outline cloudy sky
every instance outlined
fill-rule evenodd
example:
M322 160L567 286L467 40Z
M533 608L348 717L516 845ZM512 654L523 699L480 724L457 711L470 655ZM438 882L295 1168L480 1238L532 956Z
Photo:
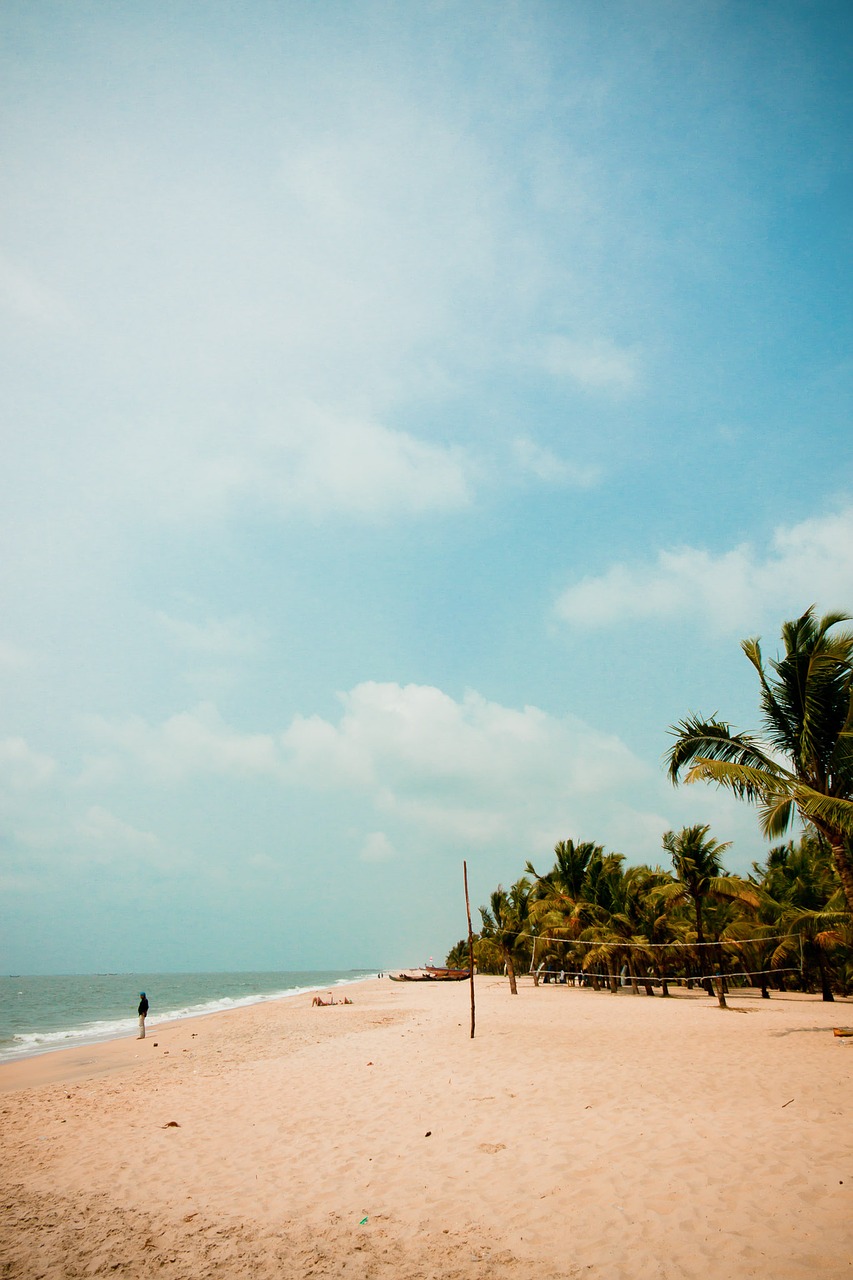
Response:
M664 830L708 821L738 872L765 854L755 814L706 787L670 788L661 767L671 725L692 710L757 727L757 688L738 641L756 633L775 654L780 622L809 606L853 612L853 467L851 463L851 10L845 0L708 0L353 3L6 0L0 9L2 448L0 475L0 970L8 972L389 966L441 956L465 931L461 860L467 859L475 908L531 861L546 870L556 841L571 836L657 864Z

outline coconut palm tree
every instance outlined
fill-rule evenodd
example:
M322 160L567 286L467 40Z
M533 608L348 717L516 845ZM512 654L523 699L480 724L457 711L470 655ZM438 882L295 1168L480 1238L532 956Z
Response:
M787 933L794 936L781 939L774 952L773 964L781 968L796 961L798 947L801 961L808 976L812 976L816 968L823 1001L833 1003L833 962L835 955L844 952L842 930L845 918L839 910L832 911L831 906L822 910L789 907L781 916L781 923Z
M653 995L651 972L662 984L662 995L669 995L666 978L669 944L674 941L673 922L662 909L658 890L672 880L670 874L657 867L653 868L643 864L626 869L624 879L622 915L630 919L634 945L629 956L628 967L636 991L637 961L644 962L646 974L640 978L647 995Z
M705 926L707 907L710 902L740 902L758 909L759 896L755 888L739 878L726 873L721 858L731 843L719 843L710 837L708 824L683 828L678 834L672 831L666 832L662 840L663 848L670 854L676 879L673 883L660 885L656 891L661 900L672 905L682 902L690 902L694 913L700 974L706 981L707 967Z
M491 894L490 907L479 907L483 923L481 937L498 947L503 958L512 994L518 994L515 968L515 957L520 945L524 945L529 927L529 911L531 895L531 884L522 876L507 892L501 885Z
M807 983L816 972L824 1001L834 1000L832 988L836 963L844 961L849 953L844 941L845 927L849 925L849 915L845 912L843 895L834 876L829 853L824 842L807 831L796 846L792 842L772 849L764 866L755 866L764 899L775 908L777 934L771 956L771 966L781 969L799 960Z
M853 913L853 674L853 631L836 629L851 618L836 612L817 619L813 605L798 619L782 624L783 657L765 666L757 637L742 642L743 651L758 673L765 740L734 732L726 722L690 716L671 729L676 739L667 759L672 782L712 781L758 806L765 836L778 838L787 831L797 813L827 840L849 909Z
M529 860L526 866L526 873L533 876L539 885L551 888L556 895L575 901L581 896L585 880L591 862L604 856L603 846L586 841L576 843L571 839L558 842L554 847L555 861L553 869L544 876L540 876Z
M524 871L534 880L529 906L530 918L541 942L539 953L541 958L558 958L559 967L566 967L566 944L578 935L589 923L590 911L589 895L585 892L588 878L596 875L605 856L603 846L588 842L575 842L571 839L558 842L554 847L555 861L552 870L541 876L529 860Z
M467 938L463 938L450 949L445 960L445 965L449 968L468 968L469 962L469 942ZM473 934L472 940L475 945L479 939L479 934Z
M632 990L636 995L639 989L638 982L643 981L647 995L652 995L650 968L654 963L654 953L643 927L648 914L648 902L653 889L660 886L666 877L662 872L653 872L647 865L628 867L617 881L611 877L608 881L608 888L612 896L610 908L584 935L597 944L589 950L586 963L595 967L603 963L607 964L612 991L618 991L618 974L623 966L630 978Z
M681 976L685 967L684 958L689 949L693 934L684 904L677 902L670 905L660 897L659 889L672 881L671 873L656 871L660 878L655 882L651 883L643 903L643 913L640 932L648 939L656 979L660 982L662 996L669 997L669 979L674 976Z

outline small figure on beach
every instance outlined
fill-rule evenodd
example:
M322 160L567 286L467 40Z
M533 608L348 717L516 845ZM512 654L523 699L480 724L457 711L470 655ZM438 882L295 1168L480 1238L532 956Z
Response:
M149 1008L149 1004L145 993L143 990L140 994L140 1001L138 1007L138 1022L139 1032L137 1039L145 1039L145 1021Z
M352 1005L352 1000L346 997L337 1002L329 992L328 999L324 1000L319 995L315 995L312 1001L312 1006L326 1007L338 1004Z

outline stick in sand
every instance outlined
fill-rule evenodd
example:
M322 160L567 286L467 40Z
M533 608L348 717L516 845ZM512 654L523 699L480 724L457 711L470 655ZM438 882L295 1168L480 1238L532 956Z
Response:
M467 862L463 859L463 871L468 928L469 958L469 973L471 1008L471 1022L470 1039L475 1037L475 1009L473 941L467 875Z

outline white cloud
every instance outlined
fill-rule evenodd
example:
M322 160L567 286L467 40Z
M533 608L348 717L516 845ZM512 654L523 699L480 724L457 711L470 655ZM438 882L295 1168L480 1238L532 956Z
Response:
M621 347L607 339L573 339L559 335L551 335L544 340L538 355L538 363L555 378L566 379L591 392L625 393L634 389L638 386L641 364L639 347Z
M162 611L157 611L155 615L157 620L178 647L194 654L210 657L249 657L256 653L265 638L249 618L235 617L222 619L208 618L201 624L173 617Z
M397 854L391 842L385 833L381 831L373 831L368 834L363 843L360 855L361 860L368 863L380 863L390 861L396 858Z
M601 826L600 807L619 800L622 814L631 813L631 795L654 783L650 772L617 737L599 731L574 716L556 718L536 707L508 708L469 691L460 702L432 686L366 682L339 696L343 711L337 721L297 715L280 735L243 733L225 724L209 703L153 726L138 717L118 724L97 721L91 726L107 751L91 763L81 782L90 785L107 785L121 772L180 783L196 775L266 779L285 786L337 795L336 804L345 805L353 796L367 801L389 830L416 831L481 847L515 844L523 850L534 846L543 827L555 838ZM369 862L392 856L400 837L376 830L365 838L359 856Z
M10 671L18 671L32 666L34 660L31 652L14 645L0 642L0 669L4 668Z
M606 794L640 783L648 772L617 737L601 733L573 716L558 719L533 706L518 710L491 702L471 691L459 702L434 687L367 682L341 696L344 711L337 725L316 717L295 720L283 737L295 781L321 788L355 788L367 791L378 811L402 823L480 845L515 838L523 842L542 821L558 832L573 818L580 824Z
M173 857L164 847L159 837L152 832L140 830L119 818L102 806L94 805L78 820L76 828L82 860L106 865L131 859L147 862L160 867L172 866Z
M108 752L89 761L80 782L84 785L107 781L131 765L156 778L177 783L197 774L242 777L281 775L281 763L273 737L260 733L245 733L231 728L223 722L216 708L211 703L203 703L193 710L174 715L158 726L151 725L140 716L116 723L99 717L89 721L90 731Z
M659 552L654 564L616 564L600 576L584 579L564 592L556 603L557 614L571 624L606 626L632 618L674 619L688 617L726 629L753 627L766 618L798 613L814 601L820 610L853 611L853 506L836 513L815 517L789 527L779 527L764 550L747 543L717 555L694 547Z
M592 466L581 466L567 461L559 457L549 449L526 437L519 437L513 443L514 454L520 467L546 483L571 485L580 488L589 488L598 482L601 473L599 468Z
M267 875L279 873L281 869L280 862L276 861L271 855L264 853L258 853L247 856L244 860L244 864L254 870L263 873Z
M377 422L337 414L314 404L304 404L267 433L264 442L265 465L251 477L250 485L276 508L322 514L330 510L370 517L401 512L417 513L463 507L470 501L469 480L472 465L462 449L432 444Z
M74 324L73 310L54 288L46 284L21 265L0 254L0 312L6 311L13 320L37 325L41 328L65 330Z
M105 441L97 464L101 478L99 488L105 503L114 503L121 492L122 501L144 504L159 516L178 523L227 517L244 510L263 511L272 517L341 515L366 520L465 508L470 502L476 470L473 458L460 447L435 443L392 427L370 416L341 411L313 401L292 398L273 416L260 414L231 426L209 422L194 430L163 423L132 427L119 448L115 440Z
M0 741L0 781L4 789L15 791L28 791L42 786L53 778L55 771L55 761L49 756L34 750L21 737L10 737Z

